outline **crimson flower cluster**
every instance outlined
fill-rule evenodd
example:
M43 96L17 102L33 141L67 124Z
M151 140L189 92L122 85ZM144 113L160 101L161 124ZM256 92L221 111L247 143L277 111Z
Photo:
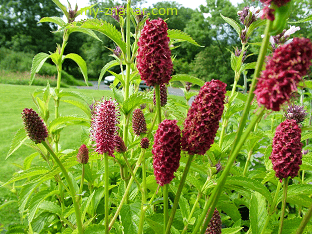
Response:
M98 102L94 108L94 112L92 117L91 126L91 136L95 143L96 149L94 150L100 154L106 153L110 156L114 157L113 153L116 145L115 136L117 133L117 125L119 122L119 111L116 102L112 100L107 100L103 99L99 102Z
M147 137L143 137L145 138L142 138L140 144L141 148L146 149L148 148L150 143L148 138Z
M147 20L145 25L141 32L141 35L138 42L139 49L138 50L137 62L137 66L142 80L144 80L148 86L153 86L168 83L171 77L173 66L171 58L171 52L169 48L169 42L170 40L167 32L168 28L166 24L163 19L159 18L151 21Z
M118 135L115 136L115 141L116 145L115 148L117 152L121 153L126 152L127 148L125 145L125 144L122 138Z
M297 89L296 85L300 81L302 76L306 75L311 64L312 54L312 44L310 40L305 38L294 38L292 42L288 44L279 47L274 51L273 56L268 58L266 69L262 73L259 79L255 92L257 99L259 105L264 105L268 109L275 111L279 111L281 105L285 102L289 101L291 93Z
M276 176L281 180L289 177L293 178L298 175L299 167L302 163L302 148L303 144L301 142L301 130L295 120L287 119L279 125L276 129L275 137L273 138L272 151L270 158L272 162L274 171L276 172Z
M171 182L174 177L174 172L176 172L179 166L180 155L181 151L181 132L177 124L177 120L167 120L167 119L160 123L154 137L154 143L152 151L153 155L153 162L154 174L156 178L157 183L162 186Z
M32 109L25 108L22 113L22 116L26 131L30 139L36 143L36 144L40 143L45 140L48 136L48 133L47 128L43 121L36 112Z
M188 112L187 117L184 123L184 128L182 132L182 149L186 151L192 155L197 154L204 155L205 153L210 147L213 144L215 136L219 127L219 122L221 118L223 112L224 106L224 102L226 90L226 84L218 80L211 80L210 82L206 82L204 86L200 90L198 95L193 102L191 107Z
M77 155L77 161L82 164L87 164L89 159L89 151L85 144L83 144L79 149Z
M145 118L142 110L140 109L135 109L133 113L132 121L132 125L134 133L138 136L141 134L147 133L146 132L147 130Z
M165 106L167 103L167 88L165 84L161 84L160 87L160 99L161 107ZM154 89L153 102L155 106L156 104L156 96L155 91Z
M221 217L218 210L215 208L213 215L209 223L205 232L205 234L221 234L222 230L222 226Z

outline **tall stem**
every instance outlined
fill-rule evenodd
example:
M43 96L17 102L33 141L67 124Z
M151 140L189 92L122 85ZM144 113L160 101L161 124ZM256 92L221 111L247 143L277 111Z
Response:
M85 164L82 164L82 171L81 182L79 192L79 197L77 199L78 203L81 197L82 197L82 193L84 181L85 168Z
M247 121L247 117L249 113L251 105L250 104L254 97L254 92L257 82L257 78L259 77L264 61L269 42L270 32L272 21L267 20L265 35L263 39L257 63L254 76L252 82L249 92L248 98L244 109L242 117L240 121L239 126L233 145L234 146L230 154L229 160L218 182L218 185L214 188L213 192L208 201L202 213L201 217L197 220L197 224L193 231L193 234L199 233L199 229L203 226L207 226L212 216L215 207L224 185L230 169L232 166L238 154L243 143L241 138L246 139L249 133L253 128L256 123L262 116L264 109L262 108L259 114L253 123L248 126L244 134L242 134ZM208 216L204 223L207 212L208 212ZM201 232L203 234L205 230L203 228ZM210 212L207 211L210 207Z
M183 187L184 187L185 182L190 166L193 159L194 155L189 155L189 157L184 170L179 186L177 192L175 196L174 203L171 212L166 229L166 234L170 234L171 225L172 225L176 210L177 210L179 199L181 195Z
M298 230L297 228L296 234L300 234L303 233L304 230L312 215L312 205L311 205L308 211L303 218L303 219L300 224Z
M82 222L80 213L79 206L76 200L75 192L73 184L69 176L67 171L59 159L52 150L47 143L48 142L43 141L42 143L45 148L46 148L60 168L68 184L74 207L75 211L77 225L78 231L79 234L83 234Z
M166 184L163 186L163 190L164 206L164 233L166 233L166 228L168 221L168 216L169 218L168 211L168 186L170 185Z
M105 233L108 234L109 232L109 185L108 162L108 157L109 157L107 153L104 153L104 158L105 178L104 184L105 188Z
M250 150L248 154L248 157L246 161L243 173L243 176L245 176L248 168L249 163L251 158L252 152L252 150Z
M147 201L146 198L146 169L145 158L143 155L142 162L142 200L140 216L139 229L138 234L142 234L143 233L143 229L145 213L146 209L145 206Z
M286 205L287 195L288 179L289 178L284 178L283 197L282 210L280 220L280 224L278 233L281 234L282 232L283 225L285 213Z
M110 222L109 226L109 230L111 229L119 214L124 203L125 203L126 197L127 197L130 190L132 184L134 180L135 179L131 176L130 180L129 181L128 185L126 189L118 207L116 211L114 216ZM133 171L134 175L135 175L142 161L143 155L144 157L145 149L142 149L141 154L138 161L137 162L135 169Z

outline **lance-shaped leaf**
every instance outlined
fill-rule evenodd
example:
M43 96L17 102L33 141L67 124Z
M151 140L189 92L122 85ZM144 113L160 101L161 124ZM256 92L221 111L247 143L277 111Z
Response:
M91 19L93 20L88 20L82 23L80 27L89 29L97 31L105 35L115 42L120 48L125 55L126 53L126 44L122 39L122 37L121 32L118 31L115 26L105 21L97 19Z
M266 24L266 20L258 20L254 22L248 27L248 29L246 33L246 38L249 38L254 30L258 27L259 27Z
M256 193L253 193L251 198L249 210L249 216L251 229L253 234L258 234L262 233L262 230L266 221L268 214L266 207L266 201L264 197L259 193L255 192Z
M14 153L23 143L28 137L27 136L24 128L22 128L18 130L11 143L10 149L5 159L6 159Z
M49 22L54 23L60 26L61 27L63 27L67 24L61 19L63 18L57 17L45 17L41 19L38 23Z
M171 80L170 81L170 82L175 81L182 81L189 82L193 84L200 85L198 86L202 86L206 83L202 80L200 80L200 79L193 76L192 76L185 74L176 74L178 75L173 75Z
M197 46L200 46L191 36L184 32L179 30L174 29L170 29L166 32L168 32L168 36L171 40L175 39L174 40L182 41L186 41Z
M233 27L238 34L240 36L242 29L240 25L234 20L230 18L226 17L221 14L220 14L223 19L229 24Z
M98 81L98 88L104 75L108 70L109 69L112 67L119 65L119 62L115 60L114 60L112 61L111 61L106 64L105 65L101 70L101 71Z
M68 34L70 34L74 32L81 32L90 36L102 42L103 41L99 38L98 37L92 30L86 28L82 28L77 26L74 26L70 24L70 25L66 27L68 30Z
M76 62L80 69L84 77L85 81L88 87L88 80L87 67L86 63L81 56L77 55L79 54L69 53L71 54L67 54L64 58L64 59L68 58L74 60Z
M69 18L69 13L67 12L67 8L58 0L52 0L62 11L67 18Z
M30 85L32 84L34 78L36 73L38 73L41 68L46 60L50 57L50 55L45 53L40 53L34 56L36 57L33 58L31 70Z
M49 132L53 132L59 129L61 129L65 127L65 126L74 125L81 125L89 127L90 125L90 120L88 119L83 118L79 117L71 116L63 116L56 119L55 119L50 123L49 128Z

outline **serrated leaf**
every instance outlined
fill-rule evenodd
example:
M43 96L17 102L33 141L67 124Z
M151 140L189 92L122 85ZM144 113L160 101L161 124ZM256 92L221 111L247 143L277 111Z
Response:
M66 126L73 125L81 125L85 126L90 127L90 120L88 119L83 118L79 117L71 116L61 116L63 117L58 117L58 118L53 120L49 125L49 132L53 132Z
M171 80L170 81L170 82L175 81L184 81L189 82L193 84L200 85L198 86L203 86L205 83L205 81L201 80L200 79L193 76L192 76L185 74L176 74L178 75L173 75Z
M68 13L66 8L62 3L61 4L59 0L52 0L62 11L67 18L69 18L69 13Z
M130 97L123 102L121 110L122 110L125 115L128 115L134 108L143 103L146 103L150 101L150 99L144 94L140 92L136 92L138 93L133 93Z
M19 194L19 202L18 200L19 206L19 210L20 214L24 214L25 207L31 195L34 191L40 184L30 184L26 185L23 185L23 186Z
M240 36L242 29L240 25L234 20L230 18L226 17L221 14L220 14L223 19L229 24L233 27L238 34Z
M31 168L25 171L22 171L14 174L13 178L12 178L8 181L1 186L4 186L10 184L14 182L28 178L32 178L30 177L46 174L49 170L45 168L47 167L41 166L38 166Z
M101 42L103 41L99 38L98 37L92 30L86 28L82 28L77 26L68 25L70 26L65 27L68 29L68 33L70 34L74 32L80 32L88 35L92 37Z
M91 112L90 107L86 104L82 102L73 100L63 100L61 99L60 101L71 104L79 108L89 117L91 116Z
M101 71L98 81L98 88L104 75L108 70L109 69L112 67L119 65L121 64L118 61L114 60L112 61L111 61L106 64L105 65L101 70Z
M85 216L90 205L92 200L95 193L95 191L93 191L93 192L83 204L81 208L81 210L83 210L82 214L83 215L81 216L83 221L85 218Z
M27 136L24 128L23 127L19 129L15 135L11 143L10 149L5 159L5 160L11 156L23 143L28 137Z
M259 181L255 180L245 177L228 177L226 181L226 187L227 185L230 189L232 185L236 185L240 186L244 189L248 189L252 191L256 191L263 195L267 200L269 203L270 205L272 202L272 198L271 194L267 188L262 184Z
M86 63L82 57L77 54L71 53L69 54L68 54L64 57L64 61L67 58L71 59L76 62L80 69L84 77L85 82L87 85L88 87L88 80L87 67Z
M188 217L190 213L190 206L186 198L183 197L183 195L181 195L179 200L179 204L180 210L182 214L184 224L188 223L187 222Z
M301 137L301 141L302 141L312 138L312 132L304 132Z
M46 200L42 201L39 205L39 209L41 209L45 211L47 211L54 214L58 214L58 215L62 214L62 210L60 206L55 203L50 201L44 201Z
M61 97L67 96L74 97L78 98L86 102L87 104L90 101L88 97L81 93L73 91L66 91L62 90L62 92L61 90L58 96Z
M184 32L176 29L170 29L166 32L168 32L168 37L171 39L182 41L186 41L197 46L200 46L201 47L191 36Z
M138 231L138 227L137 222L139 219L138 215L140 212L140 204L138 203L134 203L132 204L124 204L120 212L120 217L124 232L125 233L137 233Z
M236 227L234 228L222 228L222 234L232 234L239 233L241 229L242 231L243 227Z
M252 62L252 63L243 64L243 67L242 65L243 70L254 69L255 69L256 65L256 62Z
M258 234L262 233L262 230L266 221L268 214L266 206L266 201L264 197L259 193L255 192L256 193L253 193L251 198L249 210L249 216L251 229L253 234Z
M105 226L101 224L91 224L93 225L89 225L85 230L85 232L86 234L88 233L97 234L101 234L105 233Z
M61 27L63 27L67 24L61 19L63 18L57 17L45 17L41 19L38 23L49 22L54 23L60 26Z
M287 191L287 202L289 198L293 198L294 200L299 194L299 196L304 195L310 196L312 193L312 185L310 184L292 184L294 185L289 185ZM278 197L277 204L282 201L283 191L280 191L278 195Z
M16 203L18 201L16 200L11 200L7 201L1 205L0 206L0 211L7 206L13 203Z
M145 219L149 225L154 231L156 233L158 233L162 231L163 229L163 223L160 223L148 218Z
M76 12L77 17L78 16L85 12L86 12L95 6L99 4L97 3L95 4L93 4L93 5L82 8Z
M40 154L36 152L26 157L23 163L24 170L28 170L31 166L31 164L34 158Z
M126 54L126 44L122 39L122 37L121 32L118 31L115 26L106 21L105 21L98 19L92 19L90 20L84 21L80 27L85 28L86 28L97 31L105 35L115 42L120 48L123 53Z
M266 20L259 20L261 19L258 20L254 22L249 26L247 31L246 34L246 38L249 38L254 30L259 27L266 24Z
M115 88L117 87L113 87L113 91L114 97L120 105L121 104L124 102L124 98L122 93L123 92L117 89Z
M104 187L101 187L97 189L96 190L94 197L94 208L92 209L96 210L102 198L104 197L105 191Z
M37 193L37 194L33 196L29 206L28 222L31 223L35 216L37 210L42 201L49 197L53 195L58 194L59 191L55 190L52 191L48 190L44 190Z
M31 73L30 81L30 85L31 85L34 79L36 72L37 74L45 62L50 56L49 54L43 53L38 53L40 54L35 55L32 62Z

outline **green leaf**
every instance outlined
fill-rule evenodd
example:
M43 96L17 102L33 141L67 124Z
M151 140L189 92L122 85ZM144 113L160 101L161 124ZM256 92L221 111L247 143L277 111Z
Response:
M61 90L58 96L61 98L62 97L68 96L77 98L82 100L86 102L87 103L91 102L90 98L86 96L82 93L73 91L67 91Z
M105 226L101 224L91 224L93 225L89 225L85 230L85 232L86 234L88 233L97 234L101 234L105 233Z
M301 141L305 141L306 140L312 138L312 132L304 132L301 137Z
M1 205L0 206L0 211L7 206L13 203L17 202L17 200L10 200L6 202Z
M100 84L104 75L108 70L109 69L112 67L119 65L121 64L118 61L114 60L112 61L111 61L106 64L105 65L101 70L101 71L98 81L98 88Z
M84 118L72 116L61 116L63 117L58 117L58 118L53 120L49 125L49 132L55 132L55 131L70 125L81 125L85 126L90 127L90 120Z
M243 70L254 69L255 69L256 65L256 62L252 62L252 63L243 64L243 67L242 65Z
M153 220L148 218L145 219L151 228L153 229L156 234L161 232L163 229L163 223L161 223L154 221L154 218Z
M237 227L235 228L222 228L222 234L231 234L240 233L240 229L241 230L244 228L242 227Z
M24 170L28 170L31 166L31 164L34 158L40 154L37 152L34 153L25 158L23 165L24 166Z
M99 38L98 37L92 30L86 28L82 28L77 26L74 26L70 25L66 27L68 30L68 34L70 34L74 32L80 32L88 35L102 42L103 41Z
M249 216L251 229L253 234L258 234L262 233L262 230L266 221L268 215L266 205L266 201L265 199L260 193L256 192L252 194L252 197L250 203L249 212Z
M230 189L232 185L236 185L240 186L244 189L248 189L251 191L256 191L263 195L271 205L272 201L272 197L271 194L267 188L262 184L259 181L255 180L245 177L228 177L226 181L226 187L227 185Z
M81 210L83 210L82 214L81 218L82 216L82 220L84 220L88 209L90 205L92 200L95 193L95 191L93 191L93 192L88 198L86 202L84 202L81 208Z
M35 55L32 62L31 73L30 82L30 86L32 83L36 73L38 73L41 68L45 62L50 56L49 54L44 53L40 53L36 55Z
M45 17L41 19L38 23L49 22L54 23L60 26L61 27L63 27L67 24L61 19L63 18L57 17Z
M122 37L121 32L118 31L115 26L105 21L98 19L92 19L90 20L84 21L80 27L89 29L97 31L105 35L115 42L120 48L123 53L126 54L126 44L122 39Z
M19 199L18 203L19 205L19 210L20 214L24 214L25 207L30 197L34 191L40 184L30 184L26 185L23 185L21 191L19 195Z
M122 104L124 102L124 98L122 93L123 92L117 89L115 88L117 87L113 87L114 98L116 99L119 104Z
M307 22L312 20L312 15L310 15L305 18L295 22L287 22L290 24L295 24Z
M170 82L175 81L184 81L189 82L193 84L200 85L198 86L202 86L206 83L204 81L200 79L193 76L192 76L185 74L176 74L178 75L173 75L171 80L170 81Z
M179 204L180 210L182 214L184 224L188 223L187 222L188 217L190 213L190 207L187 199L182 196L184 195L181 195L179 200Z
M292 199L296 199L299 195L299 197L305 195L310 196L312 193L312 186L309 184L292 184L294 185L289 185L287 191L287 202L290 198ZM283 191L280 191L278 195L278 197L277 204L282 201Z
M28 137L27 136L24 128L23 127L19 129L15 135L11 143L10 149L5 159L5 160L11 156L23 143Z
M51 196L59 193L59 191L55 190L52 191L48 190L44 190L39 192L33 196L29 206L28 222L31 223L35 216L36 212L40 205L42 201Z
M62 3L61 4L59 0L52 0L62 11L67 18L69 18L69 12L68 14L67 9Z
M133 93L130 97L123 102L121 110L122 110L125 115L128 115L134 108L143 103L146 103L150 101L150 98L147 97L146 94L139 92L135 93Z
M86 113L89 118L90 118L91 114L91 111L89 106L85 103L79 101L71 100L63 100L61 99L62 102L68 103L78 107L79 108L84 112Z
M100 187L97 189L96 190L94 197L94 208L92 209L96 210L102 198L104 197L105 191L104 187Z
M82 13L86 12L98 4L98 3L94 4L93 5L82 8L76 12L76 14L77 16L82 14Z
M248 27L248 29L246 33L246 38L249 38L253 32L256 28L266 24L266 20L258 20L254 22Z
M230 197L224 194L222 194L219 199L218 204L217 202L217 207L218 209L223 211L224 212L229 216L230 216L233 221L235 222L239 220L241 220L241 215L239 211L237 206L231 201Z
M42 201L39 205L39 209L41 209L48 212L55 214L60 215L62 214L62 210L60 206L55 203L50 201L44 201L46 200Z
M80 69L84 77L85 81L88 87L88 80L87 67L86 63L81 56L77 55L79 54L69 53L71 54L67 54L64 58L64 59L68 58L71 59L76 62Z
M124 204L120 212L121 222L124 229L124 233L137 233L138 231L138 225L139 218L138 216L140 212L140 203L134 203L132 204Z
M223 19L229 24L233 27L238 34L238 36L240 36L242 29L240 25L234 20L230 18L226 17L221 14L220 14Z
M166 32L168 32L168 37L171 39L177 40L183 42L181 41L186 41L197 46L200 46L191 36L184 32L176 29L170 29Z

